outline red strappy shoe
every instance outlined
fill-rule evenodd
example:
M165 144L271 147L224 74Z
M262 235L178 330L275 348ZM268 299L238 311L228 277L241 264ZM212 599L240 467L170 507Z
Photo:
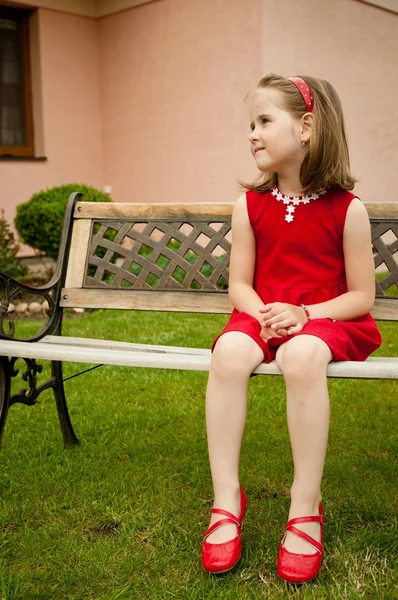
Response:
M322 527L325 521L322 504L319 504L319 515L296 518L289 520L286 526L285 533L279 548L277 571L279 576L286 581L294 583L304 583L316 577L320 569L323 555L322 532ZM306 541L314 547L317 552L309 554L298 554L290 552L283 546L287 531L291 531ZM293 526L297 524L311 522L320 522L320 543L309 535Z
M247 497L242 487L240 487L240 513L238 517L227 511L215 508L210 512L222 515L227 518L219 520L208 528L205 534L202 546L202 565L205 570L212 573L223 573L228 571L236 565L241 557L242 549L241 531L242 531L243 520L247 507ZM235 538L229 541L218 544L212 544L207 542L207 537L217 529L226 524L233 524L237 526L237 534Z

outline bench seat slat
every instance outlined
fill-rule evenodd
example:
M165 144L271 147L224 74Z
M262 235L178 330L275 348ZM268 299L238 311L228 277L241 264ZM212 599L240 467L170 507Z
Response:
M68 343L68 338L62 338L64 343L58 343L53 339L49 342L42 341L31 344L27 342L0 341L0 355L43 360L68 361L97 364L189 370L200 371L209 371L211 357L210 350L181 348L177 353L172 347L166 352L167 346L151 346L149 351L146 345L141 345L142 349L136 344L131 345L124 343L118 348L115 342L112 348L98 345L98 340L91 340L83 339L81 344L77 343L78 338L74 338ZM398 358L371 357L364 362L333 362L328 365L328 377L371 379L398 379ZM268 364L261 364L253 373L272 375L281 375L280 371L275 361ZM87 341L92 342L92 346L87 346Z
M94 338L85 338L61 336L49 336L44 337L41 341L43 343L62 345L62 344L73 345L90 348L105 348L132 351L144 351L164 353L189 354L196 354L209 355L210 351L209 349L180 347L161 345L143 344L100 339Z

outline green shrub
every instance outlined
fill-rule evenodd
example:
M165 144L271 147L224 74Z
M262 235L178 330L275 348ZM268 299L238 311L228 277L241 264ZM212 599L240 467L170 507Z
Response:
M22 241L33 248L54 259L58 256L62 228L67 201L70 194L74 192L82 192L84 201L106 202L110 201L109 196L90 186L75 184L70 184L62 186L51 188L33 195L28 201L18 206L15 221L15 226Z
M11 277L16 278L20 278L26 275L27 271L26 267L22 265L20 260L17 256L19 246L15 240L14 235L11 231L7 222L4 217L4 212L2 209L0 212L0 271L2 271Z

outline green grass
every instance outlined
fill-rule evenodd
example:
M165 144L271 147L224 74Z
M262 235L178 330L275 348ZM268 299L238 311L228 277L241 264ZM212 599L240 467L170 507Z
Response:
M73 425L82 445L64 450L51 391L46 391L36 407L11 406L0 455L0 600L40 600L221 599L392 599L397 597L397 455L396 430L397 382L385 381L329 380L332 420L323 491L327 522L325 528L325 559L319 579L302 587L288 586L276 577L276 554L288 511L292 468L285 418L285 400L283 378L257 377L250 380L248 421L242 450L241 479L250 500L244 531L244 554L236 570L219 578L203 572L200 565L201 539L208 522L212 499L204 420L204 397L207 373L122 368L106 366L65 383ZM100 311L64 321L65 334L177 345L207 347L226 321L226 317ZM398 332L395 324L380 324L385 343L377 354L397 356ZM27 334L38 328L34 321L18 322L19 328ZM65 377L83 369L83 365L65 364Z

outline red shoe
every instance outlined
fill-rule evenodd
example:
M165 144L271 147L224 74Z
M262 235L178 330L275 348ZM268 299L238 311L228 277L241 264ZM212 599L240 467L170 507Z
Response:
M241 535L243 520L247 507L247 497L242 487L240 487L240 515L238 517L227 511L215 508L211 512L215 514L220 514L227 517L218 521L209 527L205 534L202 546L202 565L205 570L212 573L223 573L228 571L236 565L241 557L242 547ZM229 541L218 544L211 544L206 541L208 536L217 529L226 524L233 524L237 526L237 534L235 538Z
M280 545L279 550L277 570L279 577L289 582L296 583L304 583L316 577L320 569L323 555L322 534L322 527L325 521L322 504L319 504L319 515L296 518L289 520L286 526L284 537ZM314 547L317 552L310 554L298 554L290 552L283 546L287 531L291 531L306 541ZM294 527L295 524L304 523L320 522L320 543L306 533Z

